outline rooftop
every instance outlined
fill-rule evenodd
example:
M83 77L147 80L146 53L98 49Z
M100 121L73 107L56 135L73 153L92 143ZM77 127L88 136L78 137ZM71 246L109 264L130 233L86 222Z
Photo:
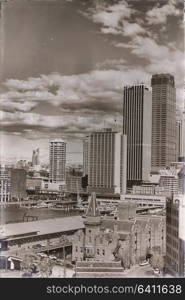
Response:
M63 139L59 138L58 139L54 139L50 140L50 143L66 143Z
M7 224L3 225L3 235L0 237L7 238L14 237L16 236L34 232L38 232L38 235L54 234L55 233L81 229L84 228L83 220L81 216L73 216L69 217L57 218L52 219L42 220L23 223L15 223Z

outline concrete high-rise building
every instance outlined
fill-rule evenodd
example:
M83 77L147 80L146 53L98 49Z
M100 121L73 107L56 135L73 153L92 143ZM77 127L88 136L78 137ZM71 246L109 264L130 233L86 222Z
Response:
M61 139L55 139L50 141L49 152L50 150L49 163L50 161L49 170L49 178L51 182L61 182L65 180L65 176L66 156L66 143Z
M185 164L181 169L178 174L179 184L179 192L185 195Z
M89 139L87 136L83 141L83 176L88 175L88 154L89 150L88 152Z
M182 158L185 162L185 111L183 111L182 122Z
M5 166L0 166L0 202L9 202L11 199L11 190L10 173L10 169L3 167Z
M152 86L152 171L157 171L164 167L170 166L170 163L176 161L176 141L177 143L176 134L176 98L175 81L173 76L169 74L157 74L152 76L151 84Z
M179 192L179 183L178 170L174 168L167 168L169 169L161 170L160 169L160 174L159 185L160 187L164 187L168 195L172 195L180 193Z
M185 200L184 195L178 195L176 198L175 196L167 201L166 216L166 274L170 274L176 277L185 277L185 228L184 224L185 216Z
M184 225L185 219L185 193L184 193L181 199L179 206L180 207L179 210L179 257L180 263L179 270L179 274L181 277L185 277L185 223ZM184 183L184 192L185 190L185 181Z
M94 132L90 134L89 139L89 148L88 175L88 192L95 192L98 194L125 194L126 188L126 150L127 140L126 136L121 133L115 132L110 129L111 128L107 128L100 131Z
M35 159L36 154L34 149L32 155L32 166L35 166L36 162L36 157Z
M135 184L139 184L143 181L148 181L151 168L151 142L152 108L152 98L151 93L147 87L142 84L138 85L124 87L123 98L123 134L127 135L127 186L130 187Z
M11 169L11 199L14 200L19 200L19 201L24 199L27 195L26 190L26 171L23 169Z
M36 150L33 150L32 159L32 166L35 166L40 165L40 151L38 147Z
M176 112L176 161L179 161L183 156L183 112L180 111L180 109L177 109Z

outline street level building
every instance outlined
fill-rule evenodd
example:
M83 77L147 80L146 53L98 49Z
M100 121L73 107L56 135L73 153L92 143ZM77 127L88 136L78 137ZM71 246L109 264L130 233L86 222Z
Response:
M165 188L165 189L169 196L173 195L174 194L178 194L179 192L179 179L178 174L180 170L173 168L167 168L169 169L160 170L160 173L159 186Z
M76 262L78 268L82 267L84 262L96 262L105 263L105 269L108 262L120 261L123 268L128 268L132 265L142 262L151 257L157 256L162 258L165 252L165 218L161 216L140 216L136 215L136 204L125 201L119 204L118 211L118 220L109 217L101 218L96 201L96 196L93 192L87 211L85 221L84 219L85 230L80 230L76 232L73 238L72 258L74 262Z
M133 186L132 191L131 189L131 194L135 194L148 195L166 195L166 189L163 187L158 186L160 185L154 184L156 185L149 183L145 184L143 184L139 186Z
M185 228L184 224L185 216L185 201L184 195L173 195L175 196L167 201L166 216L166 235L167 233L166 240L166 273L171 275L175 277L185 277Z
M4 254L15 251L18 254L25 251L36 252L47 251L47 249L58 247L56 243L60 244L60 238L65 234L71 237L74 233L76 231L84 228L83 219L79 216L72 216L74 217L58 218L45 220L33 221L25 223L14 223L2 225L2 231L0 227L0 250L4 251ZM41 247L34 247L39 244Z
M163 210L166 206L166 195L148 194L126 194L124 197L125 201L130 201L131 203L133 202L139 206L146 207L152 207L163 208Z

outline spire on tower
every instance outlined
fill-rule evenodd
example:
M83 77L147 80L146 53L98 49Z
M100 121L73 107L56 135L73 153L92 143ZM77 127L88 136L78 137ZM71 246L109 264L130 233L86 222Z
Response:
M86 216L89 217L96 217L100 216L100 213L97 206L96 198L96 194L94 191L91 195L91 196L88 208L87 209Z
M86 218L84 222L84 223L86 227L88 226L92 227L100 226L101 222L101 218L99 210L97 206L96 198L96 194L94 191L91 195L91 196L88 208L87 207Z

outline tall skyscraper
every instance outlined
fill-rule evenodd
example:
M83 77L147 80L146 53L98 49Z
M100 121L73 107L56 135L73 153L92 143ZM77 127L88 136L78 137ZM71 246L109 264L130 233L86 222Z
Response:
M157 171L162 168L170 165L170 163L176 161L176 94L174 77L169 74L157 74L152 76L151 84L152 86L152 170Z
M66 143L61 139L55 139L50 141L50 155L49 159L50 163L49 177L51 182L55 182L55 183L64 181L65 179L65 175L66 157Z
M115 132L108 128L100 131L94 132L90 134L89 139L89 148L88 175L88 192L95 192L98 194L125 194L126 188L126 147L127 143L126 140L126 136L121 133Z
M139 184L143 181L148 181L151 168L151 126L152 102L152 98L151 93L147 87L142 84L137 85L124 87L123 98L123 134L127 135L127 186L129 187Z
M185 110L183 111L182 124L182 157L185 161Z
M177 110L176 111L176 161L177 161L181 158L183 157L183 114L179 109Z
M10 173L10 169L9 169L5 167L0 165L0 202L9 202L11 199L11 186Z
M32 159L32 166L35 166L40 164L40 151L38 147L36 150L33 150Z
M88 151L89 139L87 136L83 141L83 173L84 177L86 175L88 175Z
M16 200L20 201L25 199L27 195L26 190L26 171L23 169L19 169L15 168L17 169L11 169L11 198L12 200Z

